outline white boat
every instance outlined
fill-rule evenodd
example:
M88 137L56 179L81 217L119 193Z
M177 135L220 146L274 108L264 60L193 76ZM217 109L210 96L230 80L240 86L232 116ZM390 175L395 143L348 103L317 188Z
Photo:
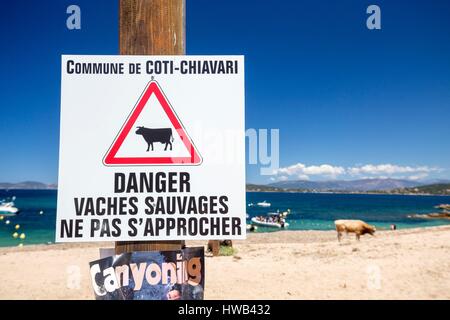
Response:
M262 207L269 207L272 205L264 200L263 202L259 202L258 201L257 206Z
M254 224L266 227L283 228L287 228L289 225L290 224L286 222L280 223L275 222L263 221L259 220L257 217L253 217L251 220Z
M0 215L5 216L11 216L16 215L19 211L19 209L15 207L13 202L4 202L0 203Z

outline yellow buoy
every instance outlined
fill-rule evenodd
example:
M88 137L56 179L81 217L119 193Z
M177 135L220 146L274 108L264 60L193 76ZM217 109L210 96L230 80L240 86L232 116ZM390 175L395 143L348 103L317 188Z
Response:
M23 243L21 243L17 245L19 246L17 247L22 247L23 245Z
M3 220L4 218L4 216L0 216L0 220Z
M17 231L20 227L20 225L18 224L17 225L16 223L15 228Z
M22 240L26 238L24 237L26 237L24 233L23 233L21 234L20 235L20 239Z
M18 238L19 234L16 232L14 232L12 236L14 237L12 238L16 238L14 239Z

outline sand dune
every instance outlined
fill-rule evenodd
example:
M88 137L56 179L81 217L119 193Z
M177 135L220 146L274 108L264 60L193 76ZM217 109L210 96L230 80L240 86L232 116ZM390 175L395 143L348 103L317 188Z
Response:
M289 231L261 234L251 234L247 240L235 242L237 252L233 257L206 257L206 278L205 298L210 299L450 299L450 226L378 232L376 237L364 236L359 243L351 235L339 244L334 231ZM99 247L110 247L111 243L33 246L0 249L1 280L0 299L94 299L90 283L88 262L99 258ZM203 245L205 242L191 242L187 245Z

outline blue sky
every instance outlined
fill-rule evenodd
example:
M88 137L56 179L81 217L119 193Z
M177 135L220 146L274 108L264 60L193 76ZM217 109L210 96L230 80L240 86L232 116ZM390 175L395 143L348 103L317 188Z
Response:
M247 181L259 183L288 179L351 179L369 177L391 177L417 179L450 178L450 12L450 2L446 1L244 1L227 1L187 0L187 54L244 54L246 58L246 128L275 128L280 130L280 168L274 176L260 176L260 165L247 165ZM57 182L60 92L60 54L118 54L118 5L116 1L97 0L93 1L14 1L0 12L0 32L4 45L0 55L1 124L0 131L2 150L8 150L0 155L0 181L36 180L51 183ZM80 5L82 13L82 30L71 31L66 28L66 7L71 4ZM375 3L381 7L382 30L367 30L366 25L366 7Z

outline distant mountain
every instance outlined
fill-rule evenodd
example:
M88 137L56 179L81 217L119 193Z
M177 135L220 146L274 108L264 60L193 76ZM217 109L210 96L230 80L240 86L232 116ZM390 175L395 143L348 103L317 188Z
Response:
M45 184L40 182L32 181L23 181L25 182L13 183L0 182L0 189L9 189L7 190L16 189L39 190L46 189L57 189L57 185L55 184Z
M268 186L285 189L303 189L319 191L358 191L362 192L371 191L387 191L395 189L410 188L423 185L423 183L416 181L396 179L362 179L358 180L343 180L321 181L295 180L282 181L269 184Z

